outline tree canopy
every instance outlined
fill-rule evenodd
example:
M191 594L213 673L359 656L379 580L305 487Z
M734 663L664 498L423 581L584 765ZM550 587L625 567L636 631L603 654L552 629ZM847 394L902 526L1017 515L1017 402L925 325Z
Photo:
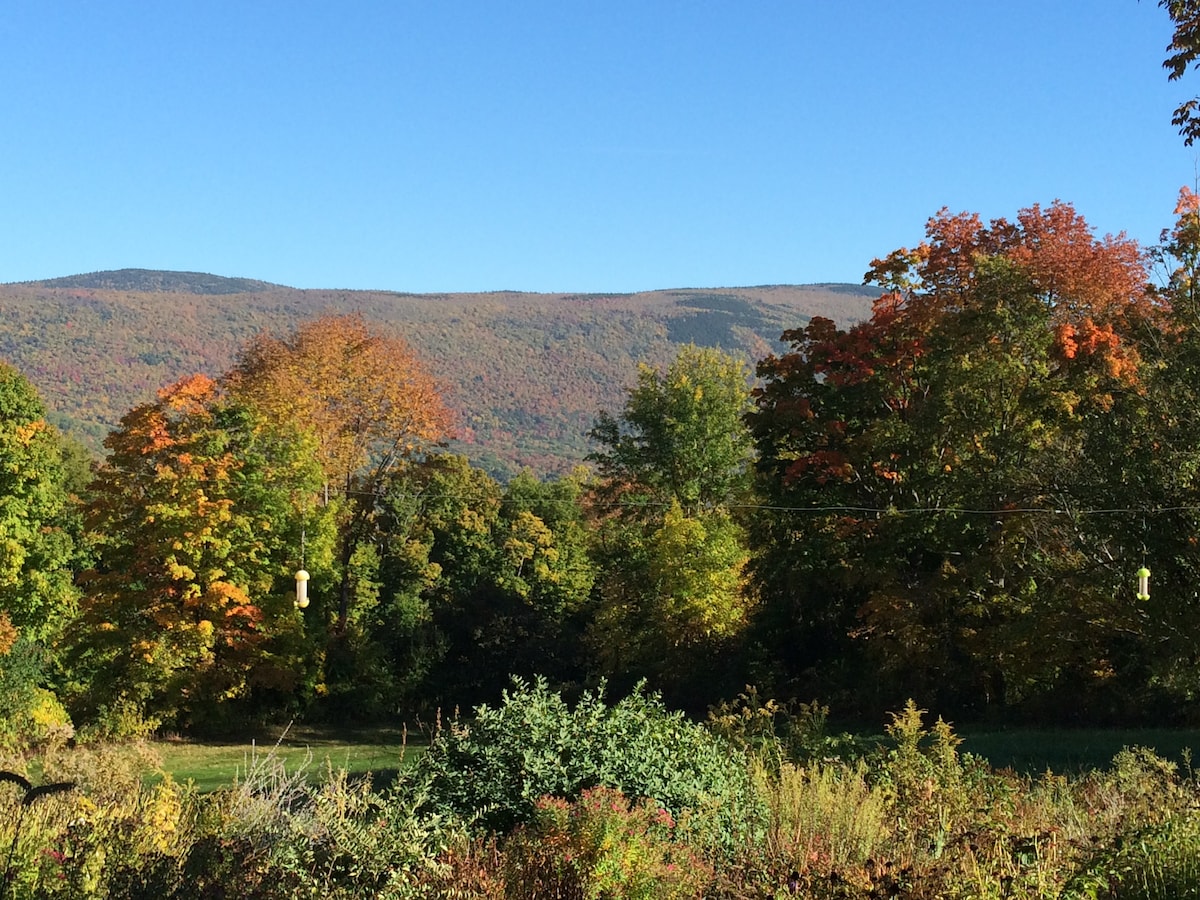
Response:
M397 459L425 448L446 436L451 419L439 393L438 386L403 339L370 325L359 315L321 317L301 324L293 333L281 339L261 332L246 345L224 382L232 394L251 403L278 421L292 421L316 435L317 454L330 485L348 491L355 489L355 479L374 468L386 469Z
M0 363L0 620L5 619L34 639L48 638L59 630L74 610L75 592L71 581L77 554L66 487L61 438L46 421L43 403L28 380L9 365Z
M1121 236L1097 238L1073 208L1058 202L984 225L976 215L939 213L928 222L925 242L875 261L866 277L886 289L869 320L844 332L822 318L786 335L791 352L762 361L751 426L759 453L759 487L773 509L754 521L755 571L770 609L763 619L787 638L776 650L796 676L854 658L892 676L892 690L932 695L963 707L1015 702L1079 680L1091 684L1129 661L1116 652L1124 634L1138 633L1142 612L1117 585L1138 566L1114 554L1115 544L1088 511L1123 504L1101 501L1101 484L1122 484L1128 455L1112 452L1120 413L1138 404L1146 388L1144 337L1165 323L1166 307L1147 287L1143 256L1135 243ZM1059 638L1051 648L1039 639L1050 626Z

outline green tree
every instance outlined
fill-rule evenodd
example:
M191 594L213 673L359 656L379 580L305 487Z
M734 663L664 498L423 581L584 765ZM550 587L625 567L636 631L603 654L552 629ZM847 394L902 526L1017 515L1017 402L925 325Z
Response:
M685 704L711 689L711 676L722 668L710 663L733 649L753 601L742 574L747 560L745 537L733 514L747 500L752 442L743 418L752 406L746 366L717 350L685 347L664 373L644 366L619 418L602 412L590 435L601 447L588 457L598 465L600 479L594 493L597 515L594 556L600 569L589 641L603 674L631 681L644 676Z
M712 687L710 680L697 675L711 672L714 655L736 641L747 623L750 607L744 572L749 557L744 530L723 510L699 516L686 516L678 503L673 503L656 528L610 522L606 527L604 560L612 567L606 571L590 630L590 645L603 673L631 678L648 677L663 688L691 700L692 687L700 682L697 696Z
M380 601L367 628L387 658L382 669L391 673L394 702L464 704L495 696L512 675L544 674L559 683L581 678L577 624L594 579L580 505L580 483L576 476L543 483L523 472L505 488L462 456L438 454L398 466L388 479L374 540L380 548Z
M593 585L595 572L588 548L588 535L582 508L583 496L589 477L585 469L579 469L567 476L543 482L527 471L522 471L505 486L500 514L504 522L502 547L505 569L500 582L528 605L541 610L557 621L580 610Z
M749 369L740 360L717 350L690 345L683 348L664 373L642 364L619 418L602 410L590 435L600 448L588 456L597 466L604 496L628 508L631 515L654 515L653 509L639 510L639 506L657 507L659 516L674 500L689 513L737 502L746 487L752 443L741 418L749 411Z
M30 640L52 640L73 613L76 600L72 570L77 553L72 518L74 513L66 491L61 438L46 421L44 406L31 384L13 368L0 362L0 612Z

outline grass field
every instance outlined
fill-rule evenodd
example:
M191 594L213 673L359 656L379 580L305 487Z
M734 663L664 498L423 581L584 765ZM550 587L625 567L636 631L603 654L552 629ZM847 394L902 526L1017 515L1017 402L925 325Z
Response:
M201 792L228 786L244 776L255 760L270 755L282 760L288 772L302 769L316 780L329 770L344 770L352 774L370 773L381 781L391 778L400 767L426 750L427 739L390 728L370 728L355 730L294 726L278 734L265 733L249 739L217 741L159 740L151 744L164 769L179 783L193 782ZM995 768L1010 768L1026 774L1040 774L1048 769L1061 774L1079 774L1087 769L1105 769L1123 747L1144 747L1154 750L1159 756L1182 765L1186 758L1200 761L1200 731L1159 729L1123 730L1076 729L1044 730L1025 729L993 732L964 732L962 750L984 758Z
M1131 730L1113 729L1061 729L1049 730L1015 729L1007 731L973 733L969 730L959 736L964 737L960 750L985 758L995 768L1009 768L1027 774L1039 774L1049 769L1060 774L1078 774L1085 770L1107 768L1116 754L1123 748L1143 747L1153 750L1158 756L1181 765L1186 757L1200 763L1200 730L1144 729Z
M161 740L153 742L152 747L161 761L161 767L180 783L193 782L199 790L207 791L230 785L237 779L244 777L254 761L271 754L281 760L288 772L302 769L316 779L328 771L344 770L352 774L370 773L382 779L388 779L406 762L423 752L427 742L397 729L377 728L353 730L306 727L292 727L278 735L266 734L242 740L211 741Z

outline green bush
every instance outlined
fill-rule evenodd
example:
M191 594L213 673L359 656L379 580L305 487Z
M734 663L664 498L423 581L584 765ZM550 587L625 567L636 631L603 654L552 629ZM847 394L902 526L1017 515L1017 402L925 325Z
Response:
M68 715L54 694L42 686L45 679L45 652L42 646L18 637L15 642L0 652L0 747L13 748L41 742L70 739L74 732Z
M571 800L586 789L602 785L614 788L633 798L652 798L677 817L685 810L707 813L690 817L706 842L729 843L735 823L750 827L762 819L751 783L745 754L678 713L668 712L657 695L647 693L641 684L627 697L610 706L604 702L603 690L585 693L573 709L541 679L531 685L517 678L498 707L479 706L473 721L456 723L435 737L422 764L431 779L431 798L464 816L479 815L484 825L501 831L532 819L537 801L547 795Z

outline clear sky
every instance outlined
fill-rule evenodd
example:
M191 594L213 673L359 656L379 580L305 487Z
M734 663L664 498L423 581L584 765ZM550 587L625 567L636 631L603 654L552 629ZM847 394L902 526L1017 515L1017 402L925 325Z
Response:
M2 0L0 15L0 283L127 267L188 270L268 280L297 287L441 291L517 290L594 292L860 280L872 257L920 240L926 219L943 206L995 217L1058 198L1071 202L1102 233L1124 231L1149 244L1169 222L1178 188L1197 181L1198 151L1184 147L1169 119L1177 102L1200 92L1200 72L1170 85L1161 64L1172 26L1153 0L470 0Z

